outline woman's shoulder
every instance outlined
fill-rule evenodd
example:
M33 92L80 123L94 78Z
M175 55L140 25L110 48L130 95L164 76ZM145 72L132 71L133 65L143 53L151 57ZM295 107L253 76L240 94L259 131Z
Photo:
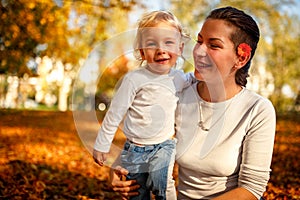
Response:
M253 91L248 89L244 88L243 92L241 93L241 97L240 101L245 103L249 105L246 106L251 107L260 110L268 110L272 112L275 110L273 105L271 101L268 98L261 95L256 92Z
M247 98L251 101L259 102L270 103L272 104L270 100L266 97L261 95L261 94L258 93L253 91L246 88L244 88L242 94L243 98Z

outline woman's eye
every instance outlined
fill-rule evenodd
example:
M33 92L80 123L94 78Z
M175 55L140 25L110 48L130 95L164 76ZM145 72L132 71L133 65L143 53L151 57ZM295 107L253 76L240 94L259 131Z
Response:
M196 41L198 44L202 44L204 42L200 40L196 40Z
M208 45L210 46L210 48L214 49L219 48L219 45L212 44Z

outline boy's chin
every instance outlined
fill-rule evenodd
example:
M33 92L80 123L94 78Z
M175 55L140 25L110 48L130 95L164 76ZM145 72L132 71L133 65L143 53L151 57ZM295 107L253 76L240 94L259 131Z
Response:
M153 64L152 65L148 65L147 69L152 72L158 74L165 74L169 73L169 72L171 68L171 67L163 65Z

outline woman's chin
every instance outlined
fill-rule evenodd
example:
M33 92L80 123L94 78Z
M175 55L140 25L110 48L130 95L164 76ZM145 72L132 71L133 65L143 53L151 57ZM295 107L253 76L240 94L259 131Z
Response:
M204 80L203 79L203 76L196 70L195 69L194 74L195 78L200 81Z

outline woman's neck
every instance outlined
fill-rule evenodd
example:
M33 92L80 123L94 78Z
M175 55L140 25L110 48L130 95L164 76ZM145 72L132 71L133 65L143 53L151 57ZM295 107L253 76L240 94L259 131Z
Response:
M221 102L230 99L240 92L242 89L242 87L240 85L234 84L229 85L217 84L216 85L208 84L202 81L200 81L197 86L197 90L200 97L204 100L208 102Z

